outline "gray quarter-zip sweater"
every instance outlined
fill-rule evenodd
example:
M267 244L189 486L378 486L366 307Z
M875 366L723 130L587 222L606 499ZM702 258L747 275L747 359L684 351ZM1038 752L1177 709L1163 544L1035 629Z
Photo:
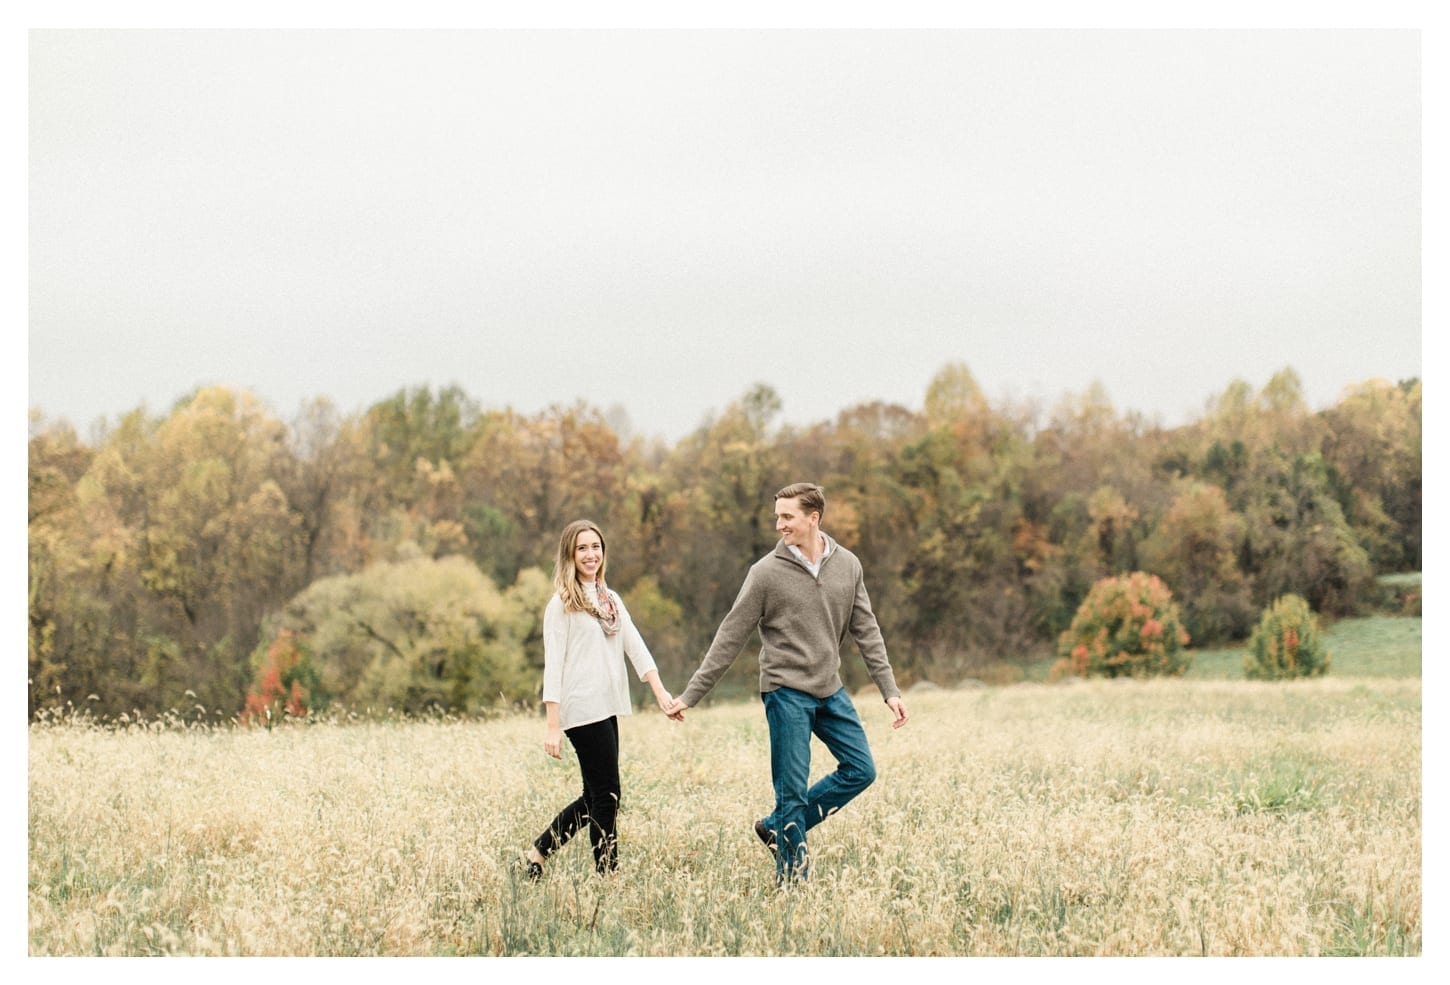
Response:
M751 565L733 606L721 624L701 664L679 698L686 706L693 707L717 682L739 654L754 628L759 628L762 644L759 659L761 692L787 687L824 698L842 688L840 655L849 635L856 642L870 675L885 700L899 695L883 638L863 582L862 567L856 556L833 541L816 577L780 541L772 552Z

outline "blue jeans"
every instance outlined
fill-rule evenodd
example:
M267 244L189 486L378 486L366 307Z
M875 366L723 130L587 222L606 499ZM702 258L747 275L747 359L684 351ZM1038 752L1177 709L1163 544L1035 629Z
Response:
M776 800L774 812L761 821L776 837L777 881L808 877L806 832L853 799L875 780L876 770L863 727L845 688L823 699L787 687L762 693L770 735L772 781ZM808 788L812 733L819 738L837 761L837 769Z

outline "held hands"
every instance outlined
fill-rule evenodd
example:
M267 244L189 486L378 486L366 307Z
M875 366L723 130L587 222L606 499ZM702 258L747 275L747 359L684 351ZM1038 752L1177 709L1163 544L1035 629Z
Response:
M673 698L662 689L655 694L657 703L661 711L673 721L683 721L685 706L677 699Z
M898 729L906 724L908 719L907 711L904 703L901 698L898 696L887 699L886 703L891 709L894 715L894 719L892 723L893 728Z
M666 716L676 721L683 721L683 706L669 694L663 685L656 670L652 669L642 678L650 687L660 709Z

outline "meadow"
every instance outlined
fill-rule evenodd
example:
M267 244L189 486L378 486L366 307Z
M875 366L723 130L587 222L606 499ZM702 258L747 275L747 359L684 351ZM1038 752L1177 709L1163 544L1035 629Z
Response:
M1422 954L1422 708L1417 619L1341 627L1334 671L1322 680L1272 684L1212 675L1141 682L1096 681L910 691L911 723L897 732L875 692L856 696L880 768L877 784L811 835L812 882L782 893L750 823L770 808L767 734L759 700L705 704L680 724L644 711L624 720L620 871L594 876L586 838L555 856L539 884L521 878L512 861L578 786L577 764L544 756L542 718L521 712L488 720L393 720L338 716L269 730L187 723L186 717L103 725L78 714L51 717L29 728L28 937L30 955L513 956L1273 956ZM817 774L830 757L817 745Z

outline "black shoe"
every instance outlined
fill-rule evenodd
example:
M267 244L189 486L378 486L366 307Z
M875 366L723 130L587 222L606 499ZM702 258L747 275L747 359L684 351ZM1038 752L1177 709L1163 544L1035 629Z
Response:
M776 836L774 832L766 828L760 820L754 821L754 831L756 835L773 856L777 853Z

